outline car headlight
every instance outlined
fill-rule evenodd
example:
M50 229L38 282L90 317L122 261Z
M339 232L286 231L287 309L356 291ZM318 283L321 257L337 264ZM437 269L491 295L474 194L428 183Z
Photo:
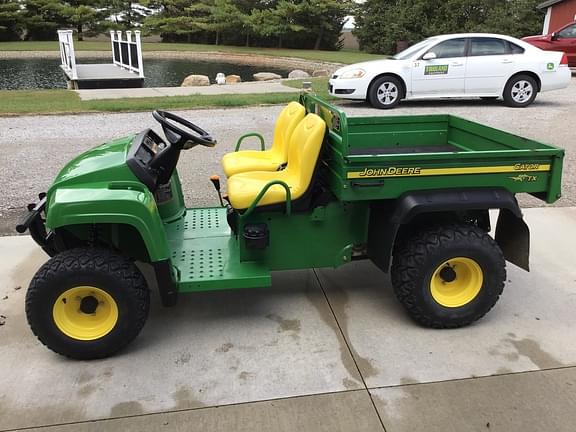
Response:
M344 79L348 79L361 78L366 74L365 70L359 68L357 69L353 69L345 72L340 75L339 78Z

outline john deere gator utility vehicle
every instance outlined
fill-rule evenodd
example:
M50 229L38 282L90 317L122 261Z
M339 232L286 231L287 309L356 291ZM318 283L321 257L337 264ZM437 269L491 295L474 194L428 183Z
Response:
M198 126L169 112L155 111L153 115L163 128L165 140L150 129L100 146L80 155L66 165L37 204L30 205L26 219L16 228L21 232L28 230L37 243L52 257L34 276L25 298L28 322L40 341L58 353L77 359L101 358L115 353L136 337L146 321L150 304L148 285L135 262L149 263L153 268L163 305L172 307L180 294L200 291L270 286L272 271L338 266L366 258L391 276L394 291L409 315L419 324L435 328L453 328L469 324L487 314L501 295L506 277L505 259L528 271L529 231L514 195L525 192L551 204L560 197L563 150L449 115L352 117L310 93L303 93L299 101L288 104L276 122L273 142L266 151L262 137L262 151L237 151L225 156L221 163L228 178L223 205L207 208L186 208L176 166L182 151L215 146L216 140ZM500 211L494 237L490 237L489 209ZM219 179L212 179L219 191Z

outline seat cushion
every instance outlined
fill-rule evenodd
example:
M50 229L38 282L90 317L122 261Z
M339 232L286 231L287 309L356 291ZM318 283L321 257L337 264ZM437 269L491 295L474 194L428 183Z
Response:
M285 162L279 154L269 151L250 151L248 150L225 154L222 159L222 166L227 177L240 173L254 171L277 171L280 166Z
M277 171L279 167L287 162L288 144L292 134L299 123L305 117L305 110L304 106L297 102L290 102L282 111L276 122L274 130L274 138L270 149L258 152L256 151L238 151L233 153L229 153L224 156L221 162L226 176L229 177L238 173L254 171Z
M292 199L296 199L302 195L305 191L301 191L298 187L292 185L298 183L289 177L286 171L274 172L262 172L248 172L235 175L228 179L227 186L227 191L231 204L234 209L241 210L248 208L266 184L273 180L279 180L289 184ZM284 188L280 185L272 185L257 205L260 206L286 202L286 193Z
M292 201L300 198L306 191L310 185L322 144L326 126L324 121L318 115L310 113L297 126L291 138L289 158L286 169L274 172L255 171L240 173L230 177L227 184L228 197L233 208L239 210L245 209L249 207L263 188L271 181L278 180L287 184L290 189ZM286 201L286 191L281 185L273 185L258 203L258 206L281 203Z

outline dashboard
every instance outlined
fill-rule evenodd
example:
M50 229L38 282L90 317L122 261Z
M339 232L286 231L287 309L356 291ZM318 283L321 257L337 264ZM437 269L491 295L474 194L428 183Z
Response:
M126 162L138 179L144 183L153 193L158 185L158 180L163 171L162 167L158 164L152 163L157 157L161 153L168 149L169 145L164 142L153 130L149 129L137 134L128 153Z

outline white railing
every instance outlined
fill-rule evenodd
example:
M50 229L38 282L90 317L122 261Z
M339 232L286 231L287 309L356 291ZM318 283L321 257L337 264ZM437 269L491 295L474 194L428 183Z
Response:
M132 37L132 31L126 31L126 38L123 40L121 31L110 31L112 47L113 63L118 66L138 74L140 78L144 78L142 54L140 30L136 30L134 33L134 40Z
M58 34L62 68L70 78L72 80L78 79L77 72L75 54L73 40L73 30L58 30Z

